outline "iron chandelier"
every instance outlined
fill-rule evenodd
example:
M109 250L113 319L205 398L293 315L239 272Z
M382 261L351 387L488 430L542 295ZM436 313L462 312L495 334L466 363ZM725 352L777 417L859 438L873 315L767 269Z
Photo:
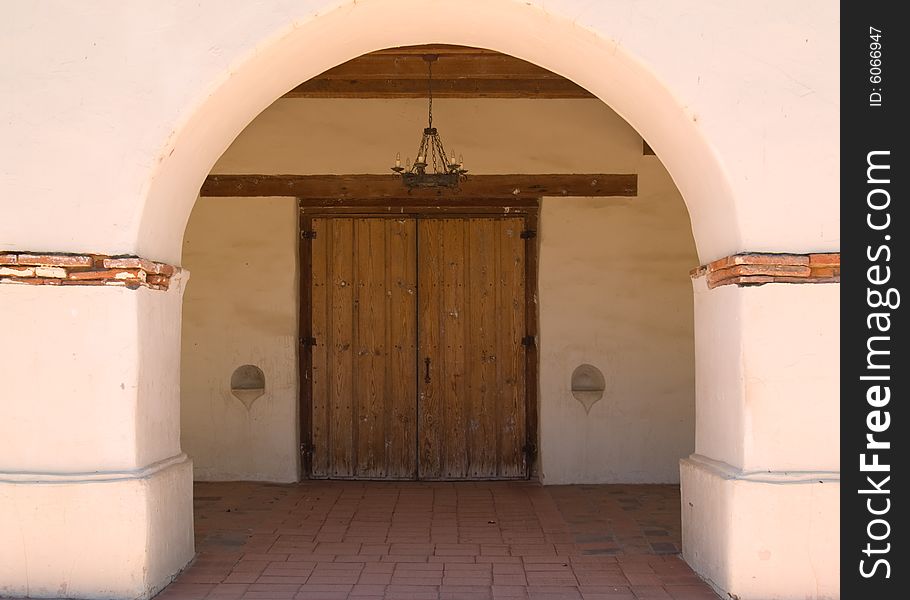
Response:
M395 166L391 170L401 175L404 185L409 188L444 187L453 188L466 178L467 170L463 168L463 159L459 156L457 161L454 152L450 155L446 152L437 130L433 125L432 102L432 63L439 57L436 55L423 55L428 67L428 125L424 130L414 163L408 158L404 167L401 166L400 152L396 156Z

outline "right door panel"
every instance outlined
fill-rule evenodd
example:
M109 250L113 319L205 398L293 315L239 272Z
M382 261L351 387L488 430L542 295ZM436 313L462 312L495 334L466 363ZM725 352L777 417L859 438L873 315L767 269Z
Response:
M419 479L504 479L528 477L528 466L524 447L527 441L525 352L521 342L525 332L525 240L521 238L524 218L437 218L418 221L418 454Z

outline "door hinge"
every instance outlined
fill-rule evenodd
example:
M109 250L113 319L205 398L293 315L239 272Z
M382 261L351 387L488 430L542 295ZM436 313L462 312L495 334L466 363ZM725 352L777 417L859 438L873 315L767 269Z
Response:
M527 335L522 338L521 343L523 346L527 347L531 347L535 345L535 336L531 335Z
M316 448L312 445L304 442L300 444L300 452L301 456L306 457L311 457L315 449Z
M314 230L302 230L300 233L301 239L311 240L316 239L318 233Z
M527 458L528 463L530 464L536 456L537 450L537 446L535 442L529 439L522 448Z
M537 231L528 229L521 232L520 237L522 239L528 239L535 238L537 235Z
M316 345L316 337L299 337L299 345L307 347L311 347Z

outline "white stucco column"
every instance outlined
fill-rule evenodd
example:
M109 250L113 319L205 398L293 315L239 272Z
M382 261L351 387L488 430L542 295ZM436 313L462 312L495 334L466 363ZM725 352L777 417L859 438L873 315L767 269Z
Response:
M167 291L106 286L0 285L0 314L4 314L0 361L0 529L0 596L123 598L149 598L193 557L192 508L192 465L179 446L179 338L184 274L177 274Z
M695 279L696 393L696 452L681 462L682 512L684 559L721 591L743 600L816 599L839 598L839 284L772 284L756 287L722 286L709 291L703 277Z

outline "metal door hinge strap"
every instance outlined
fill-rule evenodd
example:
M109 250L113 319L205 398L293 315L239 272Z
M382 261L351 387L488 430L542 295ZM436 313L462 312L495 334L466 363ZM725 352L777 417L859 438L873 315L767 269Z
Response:
M301 346L316 346L316 337L300 337L299 342Z
M535 336L531 335L527 335L529 336L524 336L521 341L521 344L526 347L530 347L534 345L535 343Z
M301 239L310 239L308 240L316 239L318 233L314 230L304 230L302 231L301 232Z
M537 230L525 230L521 232L520 237L522 239L526 239L535 238L537 234Z

